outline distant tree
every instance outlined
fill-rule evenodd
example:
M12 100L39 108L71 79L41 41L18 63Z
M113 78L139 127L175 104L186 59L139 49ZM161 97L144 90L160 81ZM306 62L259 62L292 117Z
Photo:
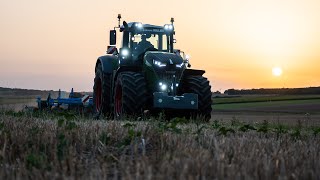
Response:
M213 94L221 94L221 92L220 91L217 91L213 92Z

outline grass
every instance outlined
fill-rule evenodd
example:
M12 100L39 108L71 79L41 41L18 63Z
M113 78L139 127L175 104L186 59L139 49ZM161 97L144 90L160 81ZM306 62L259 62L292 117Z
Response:
M277 123L272 124L266 121L250 124L239 121L236 117L229 123L222 120L215 120L209 123L200 123L196 121L188 121L182 118L177 118L168 122L158 118L151 118L145 121L135 121L135 119L127 119L122 121L104 120L97 121L69 112L48 113L44 112L25 112L4 111L0 113L0 179L58 179L62 178L79 179L178 179L237 179L316 179L320 178L320 153L320 127L305 126L301 121L293 126L288 126Z
M275 107L293 105L304 105L313 104L317 103L318 105L320 103L320 99L308 99L306 100L289 100L273 101L255 102L236 103L224 104L216 104L213 106L215 110L216 109L236 109L234 110L239 109L262 107Z
M213 104L224 104L241 103L245 103L264 102L285 101L298 100L319 100L320 102L320 95L264 95L266 96L258 95L247 95L243 96L232 96L218 97L214 97L213 100Z
M254 112L259 113L263 112L270 113L283 113L306 114L306 113L313 114L320 114L320 95L301 95L289 96L282 95L278 96L247 96L235 97L223 98L225 97L217 98L213 98L213 108L215 111L236 112Z

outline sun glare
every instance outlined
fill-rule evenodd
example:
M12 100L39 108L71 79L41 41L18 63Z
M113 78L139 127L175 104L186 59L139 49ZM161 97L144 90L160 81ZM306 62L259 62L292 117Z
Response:
M272 74L275 76L281 76L283 71L282 70L280 67L273 67L272 70Z

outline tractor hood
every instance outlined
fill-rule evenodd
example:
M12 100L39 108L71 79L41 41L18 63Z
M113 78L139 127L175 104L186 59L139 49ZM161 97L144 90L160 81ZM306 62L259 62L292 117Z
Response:
M146 66L147 79L150 85L151 83L152 85L152 89L156 92L165 92L169 94L170 95L175 94L180 82L183 72L185 69L185 65L183 60L181 56L173 53L163 52L154 52L150 51L152 52L147 52L144 57L144 61Z
M145 54L145 59L147 62L156 66L166 68L164 69L171 68L169 69L174 68L179 67L177 68L182 68L183 64L183 58L180 56L173 53L163 52L154 52L150 51Z

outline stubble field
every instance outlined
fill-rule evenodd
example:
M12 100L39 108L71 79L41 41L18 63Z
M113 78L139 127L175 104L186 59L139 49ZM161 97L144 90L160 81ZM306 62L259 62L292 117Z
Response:
M300 108L301 112L284 112L279 104L274 105L276 111L253 111L254 108L273 107L266 103L249 105L256 102L240 102L248 105L243 105L235 103L213 105L214 110L210 122L202 123L196 120L188 120L181 118L177 118L167 121L162 117L152 117L141 120L141 118L127 118L120 121L116 121L105 118L97 120L72 112L61 111L57 112L20 111L2 110L0 114L0 179L41 179L45 178L56 179L175 179L320 179L320 123L319 115L316 111ZM284 104L293 104L284 101L279 102ZM242 107L238 110L235 106Z

